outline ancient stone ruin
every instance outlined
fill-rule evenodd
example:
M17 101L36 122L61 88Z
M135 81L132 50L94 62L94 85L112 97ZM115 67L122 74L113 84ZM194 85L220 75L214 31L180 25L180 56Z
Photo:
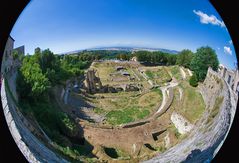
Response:
M96 76L96 74L97 70L93 69L89 69L91 70L88 70L85 76L85 87L87 92L90 93L99 93L97 92L106 93L116 93L122 91L127 91L125 92L133 91L137 91L141 90L142 86L143 85L135 84L125 84L116 86L112 86L106 85L103 86L101 81L100 78L101 77ZM123 66L119 67L121 69L122 67ZM110 75L112 75L111 73Z
M96 70L92 69L93 70L88 70L86 74L86 80L85 85L86 87L88 92L90 93L94 93L102 89L102 84L99 77L96 76Z

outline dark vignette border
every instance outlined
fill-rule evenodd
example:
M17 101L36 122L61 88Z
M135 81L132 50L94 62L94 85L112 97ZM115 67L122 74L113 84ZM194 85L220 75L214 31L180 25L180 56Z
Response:
M216 0L210 0L211 3L220 15L224 22L232 39L235 50L236 51L237 61L238 63L239 53L239 5L237 1L231 0L220 0L222 1ZM239 162L239 153L238 149L239 143L239 114L238 105L239 103L237 101L237 107L233 123L229 132L226 139L221 148L215 157L212 161L212 163L222 162L222 163L226 162L230 162L234 163L235 162Z
M5 0L0 2L0 54L3 54L4 48L9 34L18 17L22 11L31 0ZM222 1L214 0L210 0L211 3L215 8L222 18L227 27L233 42L235 50L237 54L237 59L239 52L239 6L235 0L227 0ZM0 145L0 162L4 161L5 162L16 162L20 163L23 162L27 162L27 161L20 151L15 143L9 130L4 116L3 109L0 108L0 130L1 136L0 140L1 144ZM239 112L237 109L234 120L229 133L223 145L212 162L239 162L239 154L238 150L239 144ZM2 55L0 55L0 59L2 60Z
M25 7L30 1L31 0L4 0L0 1L0 58L2 62L2 55L4 51L5 45L8 38L8 36L12 29L18 17ZM17 162L21 163L24 162L28 162L24 156L18 148L11 134L7 124L5 118L2 107L2 103L1 102L0 115L0 143L1 141L0 148L0 162Z

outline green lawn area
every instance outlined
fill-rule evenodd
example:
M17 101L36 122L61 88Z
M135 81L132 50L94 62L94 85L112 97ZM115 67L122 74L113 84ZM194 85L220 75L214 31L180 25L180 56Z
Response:
M123 110L119 110L111 111L106 115L108 123L112 125L116 125L128 123L138 119L141 119L150 114L150 111L147 109L145 109L132 107L131 108L127 108Z
M183 95L181 101L180 101L179 97L179 93L178 89L174 89L175 94L175 98L172 105L176 110L192 123L195 123L201 116L205 110L205 105L203 99L201 95L196 89L197 88L191 87L186 81L179 84L179 87L181 87L183 91Z
M145 74L149 77L148 78L154 81L158 84L162 84L166 82L168 82L172 79L171 78L169 74L165 68L166 67L159 66L158 67L150 68L146 68Z
M148 77L150 79L154 79L155 77L155 73L149 70L146 70L145 73Z
M156 109L162 101L162 95L161 90L157 89L155 89L143 95L139 94L141 93L131 92L124 92L108 94L104 94L104 98L102 99L98 99L93 102L96 107L97 108L93 110L98 114L105 114L107 123L111 124L112 125L118 125L127 123L132 122L136 120L143 119Z

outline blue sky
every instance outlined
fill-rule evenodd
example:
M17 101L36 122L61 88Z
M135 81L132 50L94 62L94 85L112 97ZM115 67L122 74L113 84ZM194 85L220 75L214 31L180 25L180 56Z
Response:
M32 0L19 17L10 35L15 39L15 47L25 45L26 53L32 54L37 46L43 49L49 48L55 53L59 53L88 48L104 46L140 46L147 47L164 48L181 51L183 49L189 49L195 52L197 48L208 45L216 51L220 62L230 68L234 68L234 63L237 59L233 45L230 41L230 36L222 20L216 11L207 0L185 0L181 1L175 0L70 0Z

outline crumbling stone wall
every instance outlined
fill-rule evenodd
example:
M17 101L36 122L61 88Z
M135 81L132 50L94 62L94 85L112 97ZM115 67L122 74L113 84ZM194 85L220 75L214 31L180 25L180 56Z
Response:
M170 162L193 162L200 163L208 160L209 161L213 158L221 146L226 137L227 133L228 133L234 117L236 107L236 103L233 92L227 83L215 72L209 67L205 81L199 87L206 105L206 110L201 119L197 121L197 122L188 137L186 138L180 143L174 146L168 150L153 158L144 162L157 162L161 163ZM211 124L207 121L211 111L214 107L215 102L218 97L223 97L223 100L220 106L218 114L213 118Z
M96 91L101 89L102 85L101 80L100 82L100 78L95 75L96 74L96 70L92 69L93 70L88 70L86 74L86 87L88 90L88 92L93 93L97 92Z

